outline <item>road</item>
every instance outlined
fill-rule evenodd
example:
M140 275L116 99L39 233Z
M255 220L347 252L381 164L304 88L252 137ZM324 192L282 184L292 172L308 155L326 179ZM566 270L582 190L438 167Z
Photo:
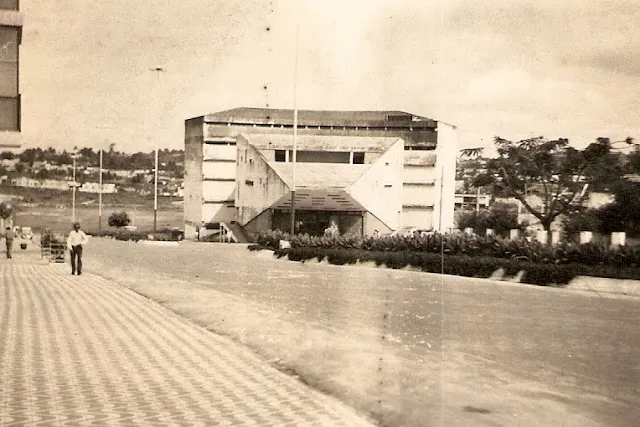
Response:
M246 344L276 366L370 414L384 425L530 425L623 426L634 425L640 417L640 298L604 296L591 293L412 272L360 267L342 267L275 260L267 253L250 253L242 246L184 242L177 246L160 246L95 239L87 249L86 268L124 284L204 326Z

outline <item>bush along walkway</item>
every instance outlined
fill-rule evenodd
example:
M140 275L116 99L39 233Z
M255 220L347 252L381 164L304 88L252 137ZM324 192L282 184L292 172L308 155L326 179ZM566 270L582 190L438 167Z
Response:
M287 256L289 260L303 261L315 259L338 265L371 262L391 268L414 267L422 271L472 277L488 278L494 276L497 271L502 271L505 278L517 278L521 283L564 286L577 276L592 276L619 279L640 280L640 248L622 247L611 249L603 245L593 244L577 245L565 244L550 246L537 242L503 239L495 236L483 237L478 236L433 234L407 237L403 236L363 237L348 236L328 237L315 237L304 235L291 236L278 232L270 232L255 236L257 244L249 249L273 249L278 257ZM278 249L279 240L288 240L292 248Z

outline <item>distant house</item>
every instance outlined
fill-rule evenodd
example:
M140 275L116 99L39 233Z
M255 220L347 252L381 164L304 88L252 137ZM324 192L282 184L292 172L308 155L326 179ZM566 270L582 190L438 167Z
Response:
M100 193L100 183L92 182L85 182L79 189L80 192L93 193ZM102 194L108 194L117 193L117 189L114 183L102 183Z
M491 195L485 194L468 194L458 193L454 195L454 209L457 211L470 211L478 209L484 209L488 208L490 203Z
M13 158L15 159L4 159L0 160L0 165L11 171L15 170L15 166L21 161L17 158Z
M72 187L73 183L72 181L60 180L46 179L41 181L41 188L61 190L66 190Z
M41 183L39 180L25 177L19 177L11 180L11 185L19 187L39 188L41 187Z

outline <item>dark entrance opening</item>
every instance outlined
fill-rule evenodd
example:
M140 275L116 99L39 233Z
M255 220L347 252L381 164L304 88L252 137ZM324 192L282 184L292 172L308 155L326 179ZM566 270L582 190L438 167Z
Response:
M301 210L297 210L295 215L296 225L296 234L308 234L314 236L320 236L324 235L324 231L330 226L332 220L335 221L341 234L347 233L361 235L362 233L362 213L358 212L315 211ZM282 231L290 231L290 212L283 210L277 210L273 212L272 221L272 229L278 229Z

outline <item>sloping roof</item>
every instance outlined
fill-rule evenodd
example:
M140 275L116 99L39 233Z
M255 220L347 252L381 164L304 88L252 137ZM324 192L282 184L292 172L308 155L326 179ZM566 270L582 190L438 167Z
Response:
M349 211L362 212L366 210L354 197L343 190L334 189L303 189L296 191L295 198L296 209L305 210L338 211ZM271 208L278 209L291 209L291 194L289 193L282 196L278 201L271 205Z
M402 111L393 110L373 111L348 111L326 110L298 110L298 126L351 126L374 127L424 127L435 128L437 123L432 119ZM289 109L274 109L241 107L205 115L205 122L215 122L245 124L260 124L293 125L294 111Z
M323 151L339 151L343 152L347 151L384 152L401 139L396 137L369 137L345 136L298 135L296 143L298 150ZM293 149L293 136L280 134L254 134L250 135L242 135L250 144L259 150L268 149Z
M345 188L353 184L367 170L369 165L331 164L305 163L296 163L296 188L316 188L320 189L333 188ZM292 185L292 171L293 167L292 163L268 162L269 165L290 188Z

